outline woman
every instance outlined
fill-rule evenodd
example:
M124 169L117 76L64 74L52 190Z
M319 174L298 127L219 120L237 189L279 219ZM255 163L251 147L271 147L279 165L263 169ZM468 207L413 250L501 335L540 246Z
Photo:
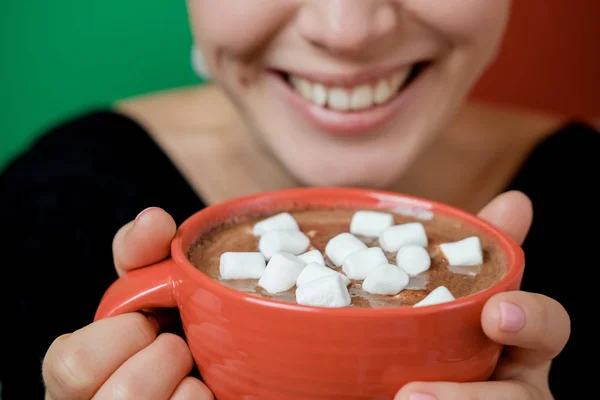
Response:
M480 383L414 383L398 389L398 400L511 399L561 399L592 391L586 372L578 368L576 346L592 346L590 329L578 329L563 352L570 334L570 316L581 326L587 322L580 312L592 295L574 282L567 269L587 264L594 238L578 232L600 221L595 212L582 213L581 201L590 189L575 182L580 175L600 176L595 158L600 145L599 134L587 125L518 111L464 102L469 91L496 54L508 15L509 0L454 0L439 2L416 0L300 0L280 1L190 0L189 13L196 43L216 84L124 100L109 110L95 111L57 126L10 166L0 180L3 196L2 221L13 232L8 244L9 282L28 285L15 297L3 293L14 326L1 343L20 350L17 357L5 357L3 376L6 397L34 398L42 386L38 382L42 357L45 399L131 398L140 399L211 399L210 390L191 373L192 359L182 339L159 328L155 318L133 313L90 324L100 296L117 275L108 267L110 241L118 274L147 265L168 256L168 244L180 222L202 207L246 194L304 185L338 185L380 188L434 199L477 213L523 242L528 261L523 291L500 294L489 301L482 314L483 329L490 338L508 347L491 381ZM151 206L116 232L142 209ZM532 226L532 203L536 216Z

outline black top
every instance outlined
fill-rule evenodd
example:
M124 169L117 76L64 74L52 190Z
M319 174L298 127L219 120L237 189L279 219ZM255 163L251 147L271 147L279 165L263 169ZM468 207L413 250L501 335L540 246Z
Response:
M159 206L170 212L178 224L205 206L185 179L143 128L133 120L109 111L95 111L62 124L41 137L30 149L12 162L0 176L0 226L4 229L1 300L4 312L0 342L0 379L4 387L3 400L22 399L42 399L41 361L52 340L63 333L71 332L91 322L102 294L117 277L113 267L111 245L114 233L146 207ZM507 189L520 189L532 199L535 213L531 230L524 244L527 263L522 290L542 293L558 300L567 308L572 320L572 334L566 350L554 361L550 381L556 399L568 399L581 390L592 394L591 370L580 364L585 359L580 355L597 353L592 337L596 308L591 295L597 282L589 279L600 267L595 251L598 245L597 235L585 229L600 227L600 220L593 191L600 177L600 134L585 124L571 123L552 135L533 151L516 178Z

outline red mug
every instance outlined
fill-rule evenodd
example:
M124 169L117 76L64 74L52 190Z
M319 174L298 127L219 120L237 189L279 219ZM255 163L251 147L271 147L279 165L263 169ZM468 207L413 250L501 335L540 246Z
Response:
M468 213L444 204L409 196L373 190L341 188L300 188L252 195L210 206L191 216L180 226L171 246L171 259L128 273L112 284L103 297L96 314L96 320L124 313L155 307L178 307L187 342L204 381L219 400L250 399L288 400L297 399L391 399L403 385L412 381L482 381L489 378L498 361L502 346L486 337L481 327L480 316L485 302L495 294L520 288L524 267L524 254L518 243L492 225ZM452 302L425 307L369 308L322 308L298 305L255 296L232 289L208 277L193 266L186 256L188 248L202 235L231 218L253 215L265 215L308 207L366 209L402 209L414 213L444 214L480 229L496 241L507 262L505 277L490 288Z

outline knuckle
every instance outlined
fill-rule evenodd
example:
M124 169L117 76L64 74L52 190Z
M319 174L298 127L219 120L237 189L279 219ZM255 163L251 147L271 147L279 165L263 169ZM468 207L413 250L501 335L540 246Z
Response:
M545 337L549 339L546 342L547 351L551 352L554 356L560 353L566 344L570 336L570 318L565 308L556 300L540 294L533 297L533 311L538 313L540 320L534 330L535 334L539 337ZM554 335L547 335L547 331L554 332Z
M127 253L123 243L125 239L126 234L130 229L133 224L133 220L125 225L122 226L113 237L112 244L113 261L116 268L120 268L127 263Z
M53 354L61 351L61 347L62 343L66 342L73 335L70 333L64 334L58 337L52 342L47 351L44 358L42 363L42 367L43 371L48 369L50 367Z
M547 329L547 325L550 321L548 309L548 301L546 297L542 295L535 295L531 297L529 304L527 312L529 318L530 318L534 321L533 326L529 326L532 331L532 334L543 334L546 329Z
M69 398L75 398L84 397L95 384L96 379L93 367L93 362L89 354L83 349L79 347L66 347L63 351L58 353L48 367L48 372L50 376L50 380L56 384L61 392L69 395Z
M548 307L546 313L546 318L549 324L554 324L558 321L561 328L557 331L563 333L558 337L557 344L560 347L556 350L560 351L566 344L570 336L571 326L571 320L569 315L567 311L557 300L549 298L551 302L551 307Z
M561 307L559 303L555 300L545 295L541 294L535 294L531 296L533 308L534 311L545 315L552 309L557 307Z

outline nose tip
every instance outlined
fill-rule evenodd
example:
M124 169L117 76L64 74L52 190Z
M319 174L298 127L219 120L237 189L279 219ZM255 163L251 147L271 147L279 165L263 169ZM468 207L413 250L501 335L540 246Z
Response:
M362 51L374 42L395 31L397 23L397 16L396 9L389 0L316 0L301 11L298 21L298 25L301 35L315 46L327 49L330 53L339 54L354 53Z

